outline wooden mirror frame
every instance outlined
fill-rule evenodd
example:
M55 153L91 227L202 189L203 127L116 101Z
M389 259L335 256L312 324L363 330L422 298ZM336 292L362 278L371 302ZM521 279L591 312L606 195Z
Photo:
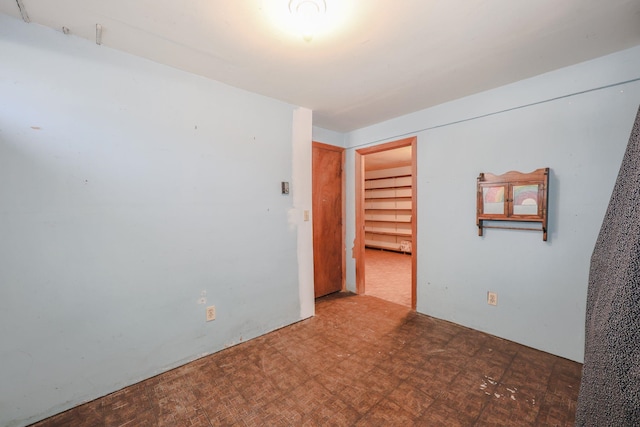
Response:
M480 173L477 179L477 201L476 224L478 228L478 235L483 237L483 229L492 228L543 231L543 241L547 241L548 192L549 168L541 168L529 173L523 173L515 171L511 171L501 175L497 175L489 173ZM486 225L483 221L508 221L512 223L539 223L542 228L535 228L527 226L495 225Z

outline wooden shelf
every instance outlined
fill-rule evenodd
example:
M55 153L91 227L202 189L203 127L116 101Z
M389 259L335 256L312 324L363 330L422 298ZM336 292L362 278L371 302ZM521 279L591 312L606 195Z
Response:
M388 232L369 230L365 229L365 232L371 234L383 235L396 236L411 237L411 233L395 232Z
M365 183L365 190L372 189L384 188L407 187L411 187L412 183L411 180L412 180L411 176L404 176L406 177L391 178L375 179L367 180Z
M411 187L402 187L398 188L375 189L365 190L365 199L386 199L407 198L411 199L412 191Z
M411 214L388 214L376 213L380 211L371 211L371 213L365 213L365 221L391 222L402 223L411 223Z
M385 229L369 227L365 227L365 232L375 234L387 235L402 236L411 237L411 230L399 230Z
M412 208L411 201L404 202L392 201L379 201L365 201L365 210L406 210L410 211Z
M411 166L407 166L365 172L365 200L364 204L365 212L365 246L370 247L397 251L410 252L412 241L412 187Z
M400 251L401 247L400 243L384 242L379 241L377 240L373 240L365 239L365 246L367 247L371 247L375 248L392 250L396 251Z
M368 171L365 174L365 180L371 180L385 178L396 178L404 176L411 177L411 166L404 166L393 168L383 169Z

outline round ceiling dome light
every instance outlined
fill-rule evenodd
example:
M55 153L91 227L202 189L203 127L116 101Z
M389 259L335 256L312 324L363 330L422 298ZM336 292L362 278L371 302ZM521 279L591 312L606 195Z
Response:
M322 20L326 12L326 4L325 0L289 0L289 9L296 19L298 28L305 41L310 42L312 39L315 33L321 25Z

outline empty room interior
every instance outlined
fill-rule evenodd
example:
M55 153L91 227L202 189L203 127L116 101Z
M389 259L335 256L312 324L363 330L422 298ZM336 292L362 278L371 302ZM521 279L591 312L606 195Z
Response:
M597 277L617 277L621 268L591 262L602 243L631 236L613 216L618 195L640 193L620 184L636 151L631 151L640 99L640 2L633 0L500 1L496 0L411 1L317 0L177 1L0 0L0 426L241 425L608 425L638 425L640 403L630 398L591 399L583 378L593 387L605 363L588 370L590 357L600 351L617 361L625 342L598 346L585 320L608 308L592 292ZM637 386L637 365L602 389L617 397ZM620 290L608 314L627 304ZM637 216L632 203L625 220Z

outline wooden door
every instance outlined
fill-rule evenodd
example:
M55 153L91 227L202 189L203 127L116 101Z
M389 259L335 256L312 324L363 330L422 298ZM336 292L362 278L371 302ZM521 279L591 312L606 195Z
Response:
M344 243L343 220L344 205L343 194L343 177L344 149L329 145L314 142L312 156L313 228L314 270L314 289L316 298L342 290L344 281Z

